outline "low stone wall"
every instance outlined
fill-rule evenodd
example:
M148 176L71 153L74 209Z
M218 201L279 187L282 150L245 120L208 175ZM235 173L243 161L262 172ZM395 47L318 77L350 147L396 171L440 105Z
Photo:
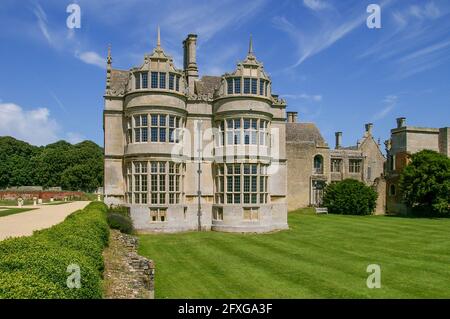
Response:
M130 272L135 272L138 276L139 280L135 283L136 289L140 289L144 288L148 293L147 297L150 299L154 299L154 284L155 266L153 261L141 256L137 252L138 240L136 237L118 232L117 233L117 240L127 249L127 253L126 260L128 264Z
M74 198L78 198L82 199L85 196L83 192L69 191L35 191L5 190L0 192L0 199L9 200L15 200L20 197L23 199L28 199L32 200L35 197L39 199L48 200L52 198L56 200L62 200L65 198L71 199Z

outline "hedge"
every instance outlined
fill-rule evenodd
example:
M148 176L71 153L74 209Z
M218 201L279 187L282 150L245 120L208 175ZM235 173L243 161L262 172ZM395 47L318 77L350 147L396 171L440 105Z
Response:
M7 239L0 243L0 298L102 298L102 282L103 262L102 251L108 243L109 229L106 219L107 206L99 202L95 202L90 204L85 208L70 215L63 222L48 229L37 231L32 236ZM66 268L72 264L76 264L80 267L81 279L81 288L68 288L66 282L69 275Z

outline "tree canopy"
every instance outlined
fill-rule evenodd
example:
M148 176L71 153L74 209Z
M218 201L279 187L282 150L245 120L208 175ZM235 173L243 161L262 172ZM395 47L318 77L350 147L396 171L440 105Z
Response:
M65 141L61 141L41 147L34 146L22 141L7 136L5 137L0 137L0 189L15 186L33 186L54 187L60 186L66 190L73 190L92 191L103 185L103 149L96 144L90 141L86 141L73 145Z
M423 150L423 151L413 154L411 158L411 162L405 167L401 174L400 181L400 188L402 192L404 200L407 206L412 209L413 213L425 215L437 215L450 216L449 203L450 205L450 159L446 156L431 150Z
M346 179L326 186L323 201L324 206L327 207L329 212L334 214L355 215L368 215L372 214L376 207L377 192L370 187L365 185L364 183L353 179Z

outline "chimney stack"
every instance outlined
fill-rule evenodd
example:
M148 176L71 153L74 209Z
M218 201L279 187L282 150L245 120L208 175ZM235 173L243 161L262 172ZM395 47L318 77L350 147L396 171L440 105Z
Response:
M365 123L365 127L366 135L368 136L372 135L373 123L367 123L366 125Z
M336 132L335 134L336 140L335 149L337 149L341 148L342 142L342 132Z
M400 128L405 126L406 124L406 118L404 117L400 117L396 119L397 123L397 128Z
M198 67L196 61L196 49L197 35L193 34L189 34L183 42L184 56L184 69L186 74L190 92L193 92L194 88L194 82L198 77Z
M298 113L299 112L287 112L287 122L290 123L297 123Z

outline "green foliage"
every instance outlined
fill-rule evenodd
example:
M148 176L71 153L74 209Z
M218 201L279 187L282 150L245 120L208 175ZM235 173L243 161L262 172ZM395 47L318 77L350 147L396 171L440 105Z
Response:
M90 204L84 209L69 215L64 222L47 229L35 232L33 236L8 239L0 242L0 298L101 298L102 294L103 248L108 244L109 230L106 220L106 206L99 202ZM81 275L81 289L69 289L66 282L69 275L66 268L73 263L80 267Z
M107 219L109 226L113 229L117 229L124 233L131 234L133 231L133 225L128 208L123 206L117 206L119 207L109 208L108 210Z
M402 172L400 179L400 186L406 205L411 208L413 213L425 216L450 216L450 159L446 156L430 150L424 150L412 155L412 159Z
M328 208L329 213L349 215L370 215L374 211L378 194L370 187L359 181L352 179L347 179L326 186L323 200L324 206Z
M79 190L91 192L103 184L103 149L91 141L86 141L73 145L64 141L60 141L43 147L37 147L10 137L0 137L0 189L12 186L19 186L38 185L46 187L60 186L67 190Z

